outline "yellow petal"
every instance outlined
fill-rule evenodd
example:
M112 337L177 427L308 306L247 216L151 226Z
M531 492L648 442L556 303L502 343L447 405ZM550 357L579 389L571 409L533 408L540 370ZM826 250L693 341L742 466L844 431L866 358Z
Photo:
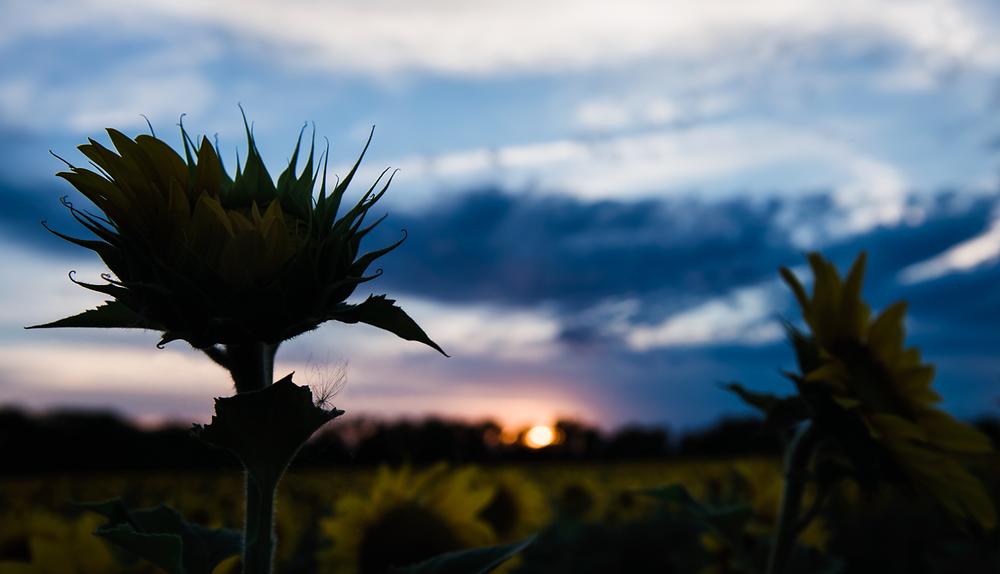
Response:
M987 436L973 427L954 418L948 414L937 409L931 409L919 414L919 423L927 432L928 442L937 447L960 453L973 454L984 454L993 452L992 442Z
M904 319L907 307L906 302L901 301L889 306L878 315L871 325L868 332L868 343L878 355L884 356L902 348L905 334Z

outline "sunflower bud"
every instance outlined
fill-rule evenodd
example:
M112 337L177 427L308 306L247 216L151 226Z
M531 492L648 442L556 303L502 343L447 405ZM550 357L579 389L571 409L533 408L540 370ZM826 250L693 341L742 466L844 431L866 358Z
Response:
M181 126L184 157L154 135L140 135L133 140L116 130L108 129L114 152L93 140L78 147L98 171L69 165L69 171L59 173L102 212L93 214L63 200L73 217L96 237L83 239L49 230L61 238L96 252L111 271L100 284L73 282L113 298L96 309L37 327L145 328L163 332L160 345L180 338L199 348L261 344L275 346L328 320L366 323L441 350L411 318L384 295L372 296L358 304L345 303L359 285L382 274L368 271L372 263L405 240L362 254L361 241L385 216L365 226L366 215L386 191L393 176L386 169L355 205L341 211L342 201L369 144L344 178L328 190L326 179L328 154L314 162L314 143L301 173L297 171L302 132L287 167L274 182L266 169L245 119L248 149L245 161L230 178L215 145L205 137L197 144Z

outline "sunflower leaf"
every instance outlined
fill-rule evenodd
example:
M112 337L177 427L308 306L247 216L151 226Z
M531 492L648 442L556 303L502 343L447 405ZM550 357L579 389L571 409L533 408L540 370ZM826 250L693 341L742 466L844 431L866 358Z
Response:
M475 548L442 554L416 564L391 570L392 574L487 574L532 544L535 538L532 536L518 542L496 546Z
M240 532L228 529L211 529L185 521L178 512L165 506L146 509L130 510L121 499L112 499L107 501L76 504L81 508L105 516L110 521L96 530L94 534L107 540L132 555L146 560L172 574L210 574L215 566L228 557L241 552L242 542Z
M108 301L99 307L85 311L79 314L48 323L26 327L27 329L72 327L85 328L134 328L156 330L162 330L162 327L130 309L125 305L117 301Z
M404 339L423 343L448 356L439 345L432 341L419 325L399 307L395 305L395 300L389 299L384 295L372 295L362 303L354 305L346 304L339 305L327 318L347 323L365 323L390 332Z
M209 425L194 425L194 433L207 443L230 450L237 455L249 473L262 488L273 488L294 456L309 437L325 423L342 414L342 410L321 408L315 405L309 388L294 384L290 375L261 390L245 392L226 398L216 398L215 413Z
M138 558L146 560L170 574L190 574L185 569L182 562L183 544L181 537L175 534L157 533L142 533L125 524L102 526L93 533Z

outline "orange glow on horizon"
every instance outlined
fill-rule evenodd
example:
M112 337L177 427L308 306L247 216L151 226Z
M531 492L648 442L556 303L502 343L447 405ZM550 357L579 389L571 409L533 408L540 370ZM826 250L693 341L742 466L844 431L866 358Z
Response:
M524 445L533 449L541 449L554 443L556 438L556 433L554 429L547 425L536 425L528 430L524 436Z

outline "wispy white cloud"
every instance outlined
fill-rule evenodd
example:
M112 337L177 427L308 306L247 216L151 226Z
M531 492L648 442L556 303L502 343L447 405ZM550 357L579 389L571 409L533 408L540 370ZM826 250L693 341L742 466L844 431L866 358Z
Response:
M641 352L661 348L701 346L726 344L749 345L760 345L780 340L783 331L776 317L777 310L776 301L780 301L775 282L739 289L721 297L710 300L669 316L659 323L650 325L634 325L623 329L622 336L627 345L634 350Z
M700 94L699 98L669 99L661 96L657 97L630 96L616 99L606 98L587 99L578 105L575 112L575 118L578 126L586 132L603 133L612 133L630 129L646 129L704 121L732 109L737 103L737 97L719 94L713 95Z
M87 74L73 74L54 82L46 69L21 69L17 74L0 74L0 122L6 125L31 130L67 130L90 133L112 126L123 129L145 126L144 114L156 125L174 125L181 113L199 114L211 105L216 88L199 66L218 52L218 45L209 41L194 40L186 43L171 44L169 48L134 54L90 68Z
M799 191L829 185L866 187L871 182L883 189L894 189L905 182L894 168L831 136L785 123L745 120L721 125L701 125L683 129L655 130L638 134L593 138L566 139L528 144L466 150L434 156L406 157L390 163L402 170L398 177L420 180L427 178L464 183L463 179L506 178L512 182L527 181L548 189L557 189L589 198L618 197L646 197L685 187L692 190L712 181L738 178L741 171L762 168L785 162L810 162L822 164L824 177L811 180L777 173L772 181L758 178L756 186L769 190ZM825 176L831 171L840 172L840 183ZM748 191L743 185L738 192Z
M899 280L906 285L936 279L957 272L967 272L982 266L994 263L1000 258L1000 219L994 219L990 226L982 233L970 239L961 242L941 253L927 260L906 267L899 274Z

